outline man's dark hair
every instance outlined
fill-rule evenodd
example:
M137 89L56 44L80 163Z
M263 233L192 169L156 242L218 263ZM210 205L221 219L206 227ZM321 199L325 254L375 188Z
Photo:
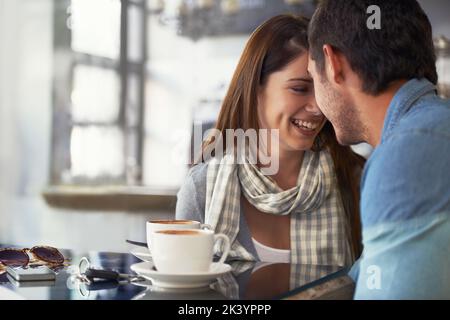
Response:
M392 81L403 79L425 78L434 84L437 84L436 58L434 50L431 25L426 15L416 0L322 0L312 18L309 30L310 55L315 62L320 76L324 71L324 62L323 45L328 44L343 54L347 59L353 71L358 74L363 84L363 91L369 94L376 95L384 91ZM372 5L377 5L381 12L381 29L369 29L366 22L373 13L367 13L367 8Z

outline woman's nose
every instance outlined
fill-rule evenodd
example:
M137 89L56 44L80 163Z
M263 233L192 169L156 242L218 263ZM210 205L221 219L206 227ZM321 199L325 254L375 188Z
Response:
M311 99L308 103L305 108L306 111L316 116L321 116L322 114L321 110L319 109L315 99Z

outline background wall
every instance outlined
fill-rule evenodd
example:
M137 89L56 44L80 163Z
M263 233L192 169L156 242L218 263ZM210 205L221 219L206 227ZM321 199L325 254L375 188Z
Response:
M429 18L433 28L433 32L434 36L444 35L450 40L450 22L449 18L450 10L450 1L446 0L418 0L424 10Z

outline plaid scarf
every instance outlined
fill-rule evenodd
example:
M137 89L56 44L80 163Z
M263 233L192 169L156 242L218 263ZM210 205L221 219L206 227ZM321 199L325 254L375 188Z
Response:
M237 164L233 155L225 155L220 161L214 157L208 164L207 174L205 223L211 225L215 232L226 234L230 238L231 246L229 258L238 260L255 261L258 260L241 245L237 239L239 229L241 194L258 210L267 213L278 215L290 215L291 249L291 263L303 264L346 266L351 264L353 259L348 235L350 231L339 193L332 160L330 154L326 151L317 152L305 151L303 160L296 187L283 191L272 179L263 175L256 166L248 163L242 164ZM221 244L216 244L215 253L220 255L222 251Z

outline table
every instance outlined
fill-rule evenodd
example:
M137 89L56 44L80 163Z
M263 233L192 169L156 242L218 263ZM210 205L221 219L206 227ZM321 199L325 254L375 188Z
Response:
M97 283L88 289L74 280L73 274L76 272L78 263L82 257L88 257L93 267L113 270L122 273L133 273L129 266L142 261L130 254L110 252L79 252L75 250L60 250L66 258L70 259L68 265L57 271L56 281L46 282L16 282L5 271L0 276L0 286L10 289L26 299L41 300L164 300L192 300L229 299L233 300L278 299L351 299L353 294L354 286L353 282L346 274L348 270L332 266L321 266L238 262L229 262L233 271L221 277L208 288L180 290L162 290L153 286L149 280L134 283L120 284L113 282L107 282ZM13 247L1 245L0 247Z

